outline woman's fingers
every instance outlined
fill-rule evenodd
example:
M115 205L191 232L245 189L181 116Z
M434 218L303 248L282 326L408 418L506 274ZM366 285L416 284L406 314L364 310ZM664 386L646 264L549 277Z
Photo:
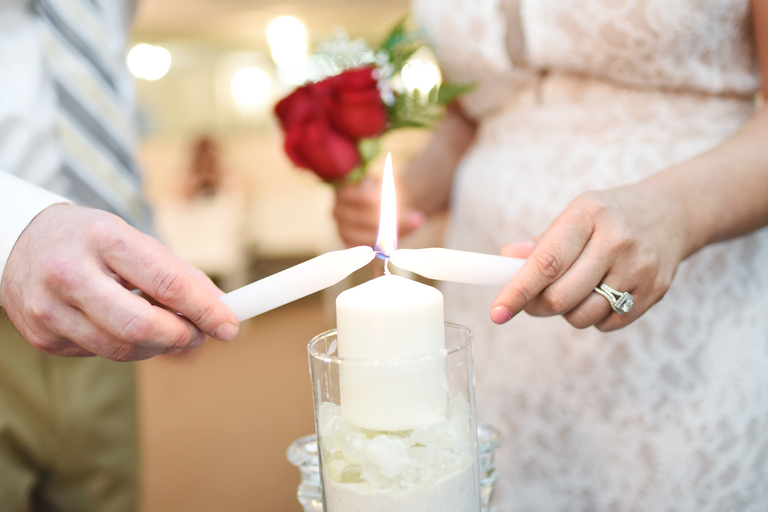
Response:
M516 243L510 243L501 248L500 255L513 258L527 259L533 252L537 246L540 238L535 238L528 241Z
M367 176L358 183L345 183L337 189L333 214L336 221L339 234L346 245L352 247L362 245L374 246L379 227L380 211L381 183L375 178ZM400 237L406 235L418 228L425 222L425 216L420 211L398 204L398 228Z
M640 316L664 295L684 254L685 227L678 219L677 205L669 202L668 198L641 184L607 191L585 193L574 200L542 236L531 241L505 246L502 255L527 258L525 265L504 288L493 303L491 317L495 323L502 323L523 310L534 316L561 315L575 327L582 328L593 326L605 331L622 328ZM594 291L602 282L623 294L628 291L635 302L627 312L614 312L608 299Z
M553 314L566 315L579 306L592 292L610 267L610 263L602 259L592 244L587 243L577 258L561 277L547 287L527 305L525 311L534 316L552 316ZM585 327L592 324L599 319L594 317L594 321ZM602 311L593 311L594 315ZM588 315L584 320L593 317Z
M496 323L504 323L525 309L549 286L561 278L581 254L592 233L591 227L572 222L571 215L567 212L557 219L533 250L521 269L503 289L495 299L491 309L491 318ZM540 316L549 316L565 312L575 305L563 302L560 297L552 294L540 297L540 301L545 303L535 309Z
M579 329L583 329L594 326L610 316L612 312L610 305L607 300L595 292L591 291L582 302L562 316L573 326Z
M584 257L584 265L578 265L584 269L574 267L573 271L582 270L579 276L586 279L582 282L576 282L580 277L575 277L571 283L562 283L565 286L571 285L578 290L577 294L584 298L580 302L562 316L576 328L582 329L594 326L598 327L608 319L619 316L614 314L609 300L594 290L602 283L612 283L616 286L624 286L624 281L618 277L614 271L607 274L611 262L606 262L601 265L591 265L596 261ZM627 325L638 311L637 309L630 314L616 319L623 325ZM627 288L617 288L625 290ZM558 287L561 283L557 283Z
M349 246L367 245L372 247L375 242L379 219L380 185L377 181L367 175L358 183L346 183L337 188L333 213L339 234L344 242Z

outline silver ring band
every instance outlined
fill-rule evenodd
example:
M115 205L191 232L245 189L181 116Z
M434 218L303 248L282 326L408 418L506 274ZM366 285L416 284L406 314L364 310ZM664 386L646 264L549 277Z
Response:
M609 302L613 311L621 315L621 314L628 313L634 304L633 296L627 292L620 292L612 288L604 283L602 283L593 290L606 298Z

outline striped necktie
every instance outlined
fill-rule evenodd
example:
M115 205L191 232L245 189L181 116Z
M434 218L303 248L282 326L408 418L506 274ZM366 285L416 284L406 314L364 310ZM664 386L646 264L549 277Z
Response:
M97 0L31 0L42 22L43 42L47 65L54 84L58 107L55 122L62 160L61 174L66 183L64 194L77 203L105 210L117 214L136 227L146 231L151 229L151 217L141 192L141 176L134 157L137 141L135 129L131 84L126 78L122 41L114 41L115 34L110 34L107 14Z

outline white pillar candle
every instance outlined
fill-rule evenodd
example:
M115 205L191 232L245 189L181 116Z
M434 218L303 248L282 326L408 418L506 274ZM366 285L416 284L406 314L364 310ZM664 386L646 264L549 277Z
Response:
M345 360L340 367L340 394L342 415L348 422L363 428L382 431L409 430L423 425L445 413L447 392L445 388L444 363L440 355L445 348L443 296L437 289L399 276L387 274L341 293L336 300L338 355Z
M397 249L391 256L390 262L399 268L421 275L427 278L436 280L502 287L508 283L524 264L525 259L511 258L502 256L453 250L442 248L429 248L425 249Z
M340 367L340 400L342 416L350 423L366 429L388 431L413 429L443 415L446 406L445 371L441 354L445 347L443 296L437 289L402 277L387 274L339 294L336 301L338 353L344 360ZM394 251L397 241L396 199L391 159L388 155L383 176L380 224L375 248L380 254L389 255Z
M375 256L373 249L365 245L349 249L329 252L223 295L220 299L230 307L240 321L242 321L334 285L371 261Z

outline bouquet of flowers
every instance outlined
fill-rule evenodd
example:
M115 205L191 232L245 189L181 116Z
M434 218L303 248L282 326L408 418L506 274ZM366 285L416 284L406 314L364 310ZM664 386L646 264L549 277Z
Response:
M349 41L345 34L320 44L317 50L332 70L326 78L300 86L276 105L275 112L285 136L284 148L289 158L299 167L311 170L327 183L340 183L346 180L358 180L364 175L367 165L378 154L381 136L390 131L406 127L430 128L439 119L446 105L471 89L471 85L444 83L434 86L430 91L408 90L402 83L401 74L410 59L426 44L406 29L407 18L403 18L392 30L377 49L369 48L362 40Z

